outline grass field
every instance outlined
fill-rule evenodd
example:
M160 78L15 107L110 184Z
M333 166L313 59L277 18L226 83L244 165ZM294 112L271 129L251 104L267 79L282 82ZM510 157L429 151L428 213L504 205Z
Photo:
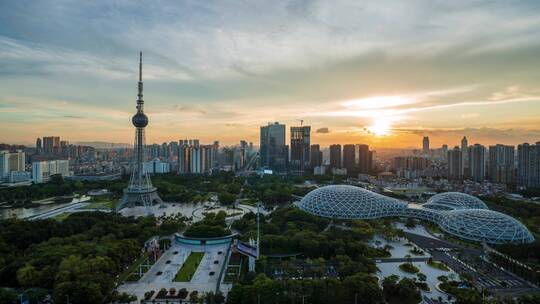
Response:
M54 220L58 221L62 221L71 215L71 213L65 212L63 213L62 213L53 217Z
M96 202L92 202L84 208L87 209L112 209L115 207L116 203L117 202L111 201L98 201Z
M191 252L190 254L176 275L173 281L178 282L188 282L191 280L204 256L204 252Z

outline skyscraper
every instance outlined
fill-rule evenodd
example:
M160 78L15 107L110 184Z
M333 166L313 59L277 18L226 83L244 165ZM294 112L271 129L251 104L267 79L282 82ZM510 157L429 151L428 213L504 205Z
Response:
M464 176L466 173L466 169L467 171L469 167L468 162L468 141L465 135L461 141L462 162L463 172Z
M475 144L469 148L469 157L468 155L469 163L469 176L473 181L480 182L484 181L486 177L487 156L486 149L483 145Z
M459 147L457 146L453 148L453 149L448 151L448 179L450 180L459 181L463 179L462 153Z
M322 164L323 155L322 157L322 151L320 151L320 145L316 144L315 145L311 145L310 152L310 167L313 168L323 165Z
M514 184L514 175L515 167L514 163L515 157L514 150L514 146L510 146L498 144L497 145L489 147L489 158L488 173L490 181L494 183L507 184Z
M356 148L354 144L348 144L343 146L343 167L345 167L349 173L350 173L356 169Z
M373 154L372 151L369 151L369 146L365 144L362 144L358 145L359 151L358 150L359 160L358 162L359 166L359 172L363 174L368 174L372 167L373 158Z
M38 154L42 152L42 140L41 138L37 138L36 141L36 153L38 153Z
M132 122L136 129L135 135L134 152L134 160L131 177L127 188L124 189L124 194L117 210L119 210L125 207L132 207L137 205L150 206L156 203L163 203L157 192L157 189L152 184L149 176L143 169L143 164L146 159L145 154L145 128L148 124L148 117L144 114L144 110L142 72L142 53L141 51L139 65L139 78L138 85L137 112L132 118Z
M330 167L335 168L341 168L342 159L341 158L341 145L337 144L335 144L330 146Z
M260 126L260 154L261 166L269 168L276 171L286 171L288 159L288 148L285 144L285 125L275 122L274 124L270 123L266 126Z
M59 153L60 147L60 137L56 136L50 136L48 137L43 137L43 152L50 155L54 154Z
M299 171L303 172L305 168L309 166L310 162L310 126L302 126L298 127L290 127L290 150L291 148L290 164L291 170L295 171Z
M536 142L536 144L531 145L527 143L522 144L518 145L518 158L517 183L519 187L526 188L540 188L540 142Z
M422 149L424 154L429 154L430 146L429 142L429 138L428 136L424 136L423 139L423 149Z

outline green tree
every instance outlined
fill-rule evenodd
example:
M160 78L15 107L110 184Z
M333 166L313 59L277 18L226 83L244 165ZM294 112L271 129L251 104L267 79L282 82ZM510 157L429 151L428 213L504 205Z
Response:
M39 273L34 266L33 266L29 264L25 264L24 266L20 268L17 272L17 280L22 287L28 288L37 286L38 279Z
M13 291L8 289L2 288L0 288L0 303L4 303L8 304L15 303L17 300L17 294Z

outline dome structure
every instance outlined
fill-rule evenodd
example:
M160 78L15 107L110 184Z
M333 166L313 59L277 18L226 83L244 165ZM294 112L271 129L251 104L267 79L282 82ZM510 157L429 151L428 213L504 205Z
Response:
M340 219L371 219L389 216L400 216L406 208L407 204L399 200L384 196L362 188L348 185L329 185L313 190L303 197L297 206L301 209L309 213L319 216Z
M443 192L445 193L440 193L433 196L424 204L422 206L426 208L438 210L450 210L473 209L488 209L487 205L481 200L473 196L464 193L454 192Z
M463 209L443 212L439 226L448 233L464 239L492 244L519 243L529 243L534 241L534 238L525 226L515 219L502 213L490 210L480 209Z

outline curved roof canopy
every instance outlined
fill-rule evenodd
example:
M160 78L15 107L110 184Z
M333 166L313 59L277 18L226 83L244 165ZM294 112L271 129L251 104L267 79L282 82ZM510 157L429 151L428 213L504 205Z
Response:
M479 199L473 196L464 193L454 192L443 192L445 193L440 193L433 196L422 206L429 209L444 210L448 210L471 209L488 209L487 205Z
M514 243L530 243L535 239L525 226L515 219L502 213L490 210L476 209L464 209L445 212L441 218L439 225L443 230L451 234L459 237L465 239L493 244Z
M407 204L399 200L384 196L362 188L348 185L331 185L316 189L310 192L302 199L298 205L300 209L319 216L344 219L370 219L388 216L395 216L400 215L407 205Z

